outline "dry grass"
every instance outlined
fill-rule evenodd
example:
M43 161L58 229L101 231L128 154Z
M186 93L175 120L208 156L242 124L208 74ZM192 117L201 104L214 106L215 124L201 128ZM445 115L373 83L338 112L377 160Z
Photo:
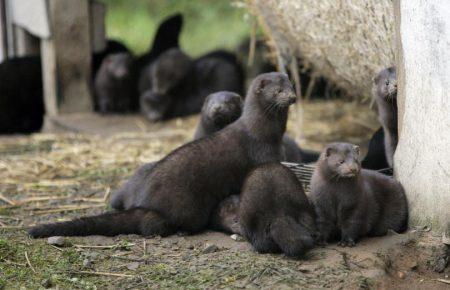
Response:
M345 90L348 94L360 99L370 97L373 78L380 69L393 64L394 60L394 25L393 4L392 0L369 0L365 1L351 0L327 0L323 1L307 0L246 0L248 5L253 13L258 16L259 21L270 39L274 41L281 57L285 64L289 64L292 55L299 57L315 71L329 79L340 88Z

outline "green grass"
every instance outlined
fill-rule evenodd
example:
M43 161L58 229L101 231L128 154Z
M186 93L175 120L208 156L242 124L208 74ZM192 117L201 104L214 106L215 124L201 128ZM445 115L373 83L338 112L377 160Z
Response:
M181 45L184 50L193 56L197 56L208 51L218 48L234 49L242 39L249 35L250 25L246 20L245 9L233 7L231 0L106 0L102 1L107 4L107 11L106 25L108 37L118 39L124 42L136 53L144 53L149 47L159 23L166 17L180 11L184 17L184 25L181 37Z

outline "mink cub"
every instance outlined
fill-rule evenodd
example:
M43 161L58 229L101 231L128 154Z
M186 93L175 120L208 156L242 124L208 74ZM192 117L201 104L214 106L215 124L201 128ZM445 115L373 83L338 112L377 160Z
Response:
M384 139L386 158L389 165L391 168L393 165L393 158L398 141L398 127L397 90L397 84L396 67L389 67L380 72L375 79L375 94L378 110L378 116L384 132Z
M124 52L111 54L105 57L95 78L94 95L94 102L98 111L102 113L119 113L132 112L138 110L138 100L137 95L133 89L133 82L131 70L133 59L130 53Z
M332 143L327 145L318 162L311 181L311 191L310 198L314 204L317 216L317 225L319 232L319 242L326 242L340 237L339 246L354 246L358 239L365 236L378 236L385 235L389 229L399 232L407 230L408 211L407 200L402 185L391 177L382 174L375 171L361 169L359 158L359 147L348 143Z
M289 256L300 256L313 247L316 231L314 209L305 194L301 183L289 169L278 163L268 163L259 166L248 175L242 189L239 213L242 232L257 252L282 252Z
M235 93L226 91L219 91L221 92L214 93L207 96L202 107L200 120L195 132L194 139L198 139L212 134L222 129L236 120L241 116L243 105L243 98L239 95Z

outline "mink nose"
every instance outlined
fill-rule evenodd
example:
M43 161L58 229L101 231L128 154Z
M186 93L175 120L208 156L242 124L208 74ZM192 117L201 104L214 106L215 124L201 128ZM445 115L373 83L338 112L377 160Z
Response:
M296 98L297 99L295 94L291 94L288 99L289 104L292 104L296 102Z
M214 115L220 113L222 110L223 112L223 106L220 104L214 104L211 109L212 114Z
M358 173L359 169L358 166L354 165L349 168L350 172L355 174Z

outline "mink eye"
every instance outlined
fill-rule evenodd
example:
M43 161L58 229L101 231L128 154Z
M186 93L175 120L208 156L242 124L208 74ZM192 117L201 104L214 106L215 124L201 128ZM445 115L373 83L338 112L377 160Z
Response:
M339 163L342 164L344 163L344 160L340 160Z

